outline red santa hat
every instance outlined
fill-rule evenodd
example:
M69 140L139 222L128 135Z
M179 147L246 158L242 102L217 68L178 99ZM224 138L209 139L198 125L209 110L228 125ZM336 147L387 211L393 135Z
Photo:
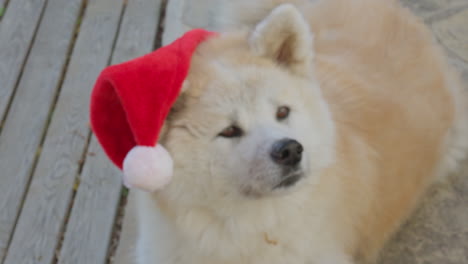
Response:
M161 145L157 143L160 130L172 106L180 92L182 85L188 73L192 55L198 45L208 37L216 33L199 29L195 29L188 32L174 42L151 53L124 63L107 67L102 71L97 80L91 96L90 117L92 129L105 152L113 163L124 171L124 184L129 187L136 187L144 190L153 191L157 190L168 184L172 175L172 159L170 155Z

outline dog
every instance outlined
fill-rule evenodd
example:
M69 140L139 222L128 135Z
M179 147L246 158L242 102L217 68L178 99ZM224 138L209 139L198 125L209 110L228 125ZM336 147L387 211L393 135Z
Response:
M280 264L291 263L314 264L344 264L375 263L383 245L415 208L427 188L435 181L454 171L465 155L468 144L467 111L466 95L457 74L447 63L443 53L424 24L396 1L386 0L327 0L310 2L305 0L261 0L257 1L229 1L221 12L219 24L223 24L227 30L201 44L194 54L182 94L174 106L166 122L161 141L174 158L174 180L162 191L155 193L136 192L139 233L136 252L138 264Z

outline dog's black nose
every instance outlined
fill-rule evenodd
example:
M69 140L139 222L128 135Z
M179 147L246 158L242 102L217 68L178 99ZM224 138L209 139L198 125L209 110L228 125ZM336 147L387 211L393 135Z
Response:
M275 163L286 166L294 166L300 163L302 157L303 147L298 141L290 139L283 139L274 143L271 153L272 158Z

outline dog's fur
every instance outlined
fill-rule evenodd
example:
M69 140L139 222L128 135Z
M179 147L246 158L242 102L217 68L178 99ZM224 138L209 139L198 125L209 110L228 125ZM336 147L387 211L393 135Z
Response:
M343 264L374 262L383 245L414 208L422 194L435 179L449 173L463 157L466 149L466 97L456 76L446 63L443 55L426 28L409 12L391 0L327 0L319 2L260 0L256 1L231 1L221 16L228 25L244 29L219 35L202 43L195 53L184 90L167 121L162 142L170 150L175 162L175 173L172 183L164 190L155 194L137 192L139 236L137 253L139 264L260 264L264 263ZM273 188L285 175L271 159L269 153L272 143L283 138L297 139L305 148L299 171L304 177L291 187ZM243 129L243 135L235 138L220 137L219 132L233 124ZM275 118L277 108L284 105L290 107L291 113L287 119L279 121Z

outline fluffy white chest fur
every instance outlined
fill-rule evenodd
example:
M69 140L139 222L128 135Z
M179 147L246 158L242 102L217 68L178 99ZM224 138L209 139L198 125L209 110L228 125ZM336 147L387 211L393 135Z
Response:
M147 193L139 192L137 197L141 229L136 252L139 263L191 263L195 264L214 263L232 264L237 263L275 264L288 263L333 263L340 264L349 263L347 257L337 248L333 238L334 224L329 215L323 213L325 204L314 204L304 205L300 198L290 197L289 204L285 207L278 207L278 204L263 204L268 208L261 208L242 215L242 219L238 219L234 216L230 219L226 219L223 223L206 221L210 217L200 212L187 212L187 232L192 233L193 237L189 240L179 237L170 222L159 210L151 197ZM310 206L314 206L318 212L310 211Z

